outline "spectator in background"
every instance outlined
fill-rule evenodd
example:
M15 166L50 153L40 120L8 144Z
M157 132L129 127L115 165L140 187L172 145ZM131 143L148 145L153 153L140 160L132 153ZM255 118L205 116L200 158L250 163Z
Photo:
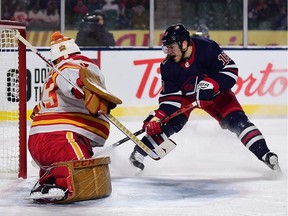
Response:
M128 12L127 7L128 0L118 0L119 10L119 14L117 26L117 29L129 29L131 25L131 17L130 17Z
M60 21L60 17L59 10L57 6L57 2L54 0L50 0L47 5L47 7L45 11L45 14L46 16L44 21L49 25L51 29L58 29L59 27Z
M248 6L248 19L249 29L262 29L266 30L270 29L279 30L287 29L287 1L283 0L253 0L255 1L250 0Z
M283 6L280 9L279 13L274 17L274 20L272 24L272 29L275 30L287 30L287 7Z
M111 29L116 29L118 17L119 17L119 6L117 2L113 0L106 0L107 3L103 6L102 10L105 15L106 19L105 21L106 27L106 28Z
M10 5L6 4L3 5L2 14L1 13L2 17L2 20L11 20L13 16L12 7Z
M74 19L73 20L74 27L79 26L79 24L84 16L88 13L88 7L84 4L83 0L77 0L76 4L73 6L72 10Z
M113 10L117 11L118 14L119 11L119 7L117 3L118 2L116 2L113 0L106 0L106 3L102 8L103 11L109 10Z
M132 27L135 29L148 29L149 23L149 17L146 11L145 6L146 1L145 0L141 0L140 2L131 8L132 14Z
M93 13L93 11L98 10L102 10L103 6L107 3L106 2L105 0L88 0L87 5L89 12L89 13Z
M35 5L28 13L29 25L29 27L37 28L41 28L43 26L45 18L45 14L40 9L39 5Z
M23 4L18 4L16 7L16 8L13 15L13 20L21 22L25 24L26 25L28 25L28 14L25 8L25 5Z
M40 10L42 10L42 11L46 9L47 7L47 3L50 1L44 0L31 0L27 1L29 2L29 10L30 10L37 5L39 6Z
M76 43L80 46L115 46L115 40L113 34L109 32L108 31L105 26L105 17L101 10L97 10L90 14L86 15L83 19L76 37Z

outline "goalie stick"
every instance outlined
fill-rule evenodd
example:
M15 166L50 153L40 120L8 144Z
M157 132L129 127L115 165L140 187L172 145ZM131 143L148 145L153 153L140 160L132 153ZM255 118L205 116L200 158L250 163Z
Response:
M111 114L107 114L99 112L103 115L103 116L113 124L121 131L132 141L137 145L144 151L152 158L155 160L159 160L161 157L152 150L149 148L141 141L130 131L118 120L113 116Z
M184 107L179 109L173 113L168 116L167 116L161 120L162 123L166 123L172 119L173 118L183 113L196 107L197 106L197 102L193 102L192 104L189 104ZM95 156L99 156L105 152L110 150L124 143L129 140L131 139L128 136L124 138L109 146L97 152ZM145 132L145 128L144 130L143 128L133 133L134 136L137 136Z
M106 114L100 111L99 114L101 114L108 120L112 123L130 139L137 145L142 149L152 158L156 160L160 159L160 158L155 152L150 149L142 142L120 122L113 116L110 114ZM69 79L63 75L59 69L54 66L51 62L44 57L39 52L33 45L20 35L21 34L17 31L15 35L15 37L19 40L30 49L44 61L54 70L66 81L84 95L84 94L83 90Z

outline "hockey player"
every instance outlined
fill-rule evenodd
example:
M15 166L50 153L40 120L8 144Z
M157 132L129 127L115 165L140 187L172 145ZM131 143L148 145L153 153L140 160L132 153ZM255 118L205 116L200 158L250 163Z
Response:
M50 46L51 50L51 60L58 70L52 70L44 84L39 104L35 107L31 116L33 120L31 125L28 143L28 147L33 160L37 163L40 168L40 178L38 184L31 190L30 199L43 202L51 202L64 200L70 195L71 183L68 169L64 166L58 167L52 165L58 162L83 160L91 158L93 154L92 147L102 147L109 135L110 127L109 122L102 116L97 113L100 110L108 114L110 109L115 108L117 104L121 103L121 100L114 96L102 94L101 88L105 89L105 84L104 77L94 61L82 55L79 48L72 38L66 37L59 32L52 33ZM100 91L96 86L101 84ZM96 85L92 84L94 78ZM91 86L86 86L92 82Z
M191 37L185 26L181 24L171 26L166 30L162 39L163 50L167 55L160 67L162 79L162 90L159 97L159 108L150 113L147 119L144 120L143 128L145 128L146 134L141 141L151 149L155 148L155 144L160 145L172 135L180 131L186 123L189 117L191 110L179 115L171 120L167 124L162 124L160 120L190 103L196 102L198 108L202 109L219 122L222 129L227 129L236 134L238 138L248 150L249 150L260 160L273 170L280 170L277 155L270 151L262 134L259 130L248 118L231 89L235 85L238 75L238 69L235 63L219 46L216 42L202 37ZM147 154L136 145L129 158L132 165L142 170L144 169L143 159Z

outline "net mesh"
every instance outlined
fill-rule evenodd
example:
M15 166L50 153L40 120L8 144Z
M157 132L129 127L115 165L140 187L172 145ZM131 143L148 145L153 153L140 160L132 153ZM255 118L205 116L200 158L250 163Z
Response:
M18 40L14 36L17 30L10 29L6 29L0 26L0 32L1 36L0 45L0 69L1 73L0 86L0 151L0 174L17 174L19 170L19 82L18 59Z

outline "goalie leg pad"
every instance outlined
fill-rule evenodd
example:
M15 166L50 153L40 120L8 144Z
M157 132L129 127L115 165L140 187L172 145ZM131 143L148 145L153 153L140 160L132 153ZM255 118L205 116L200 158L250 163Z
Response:
M30 196L25 198L34 200L40 203L69 203L73 202L100 198L105 197L110 195L112 191L110 172L108 166L110 162L110 157L102 157L104 158L99 158L76 161L66 162L59 162L52 165L49 169L50 171L46 173L50 178L50 173L57 169L64 170L68 170L68 177L66 177L65 186L57 181L58 180L62 181L63 179L55 179L54 183L48 184L42 183L39 187L35 188L38 183L34 186L31 192Z
M61 166L67 166L69 170L71 179L71 188L74 190L69 195L67 199L57 202L59 203L69 203L73 202L106 197L110 195L112 191L111 180L109 168L109 163L111 163L110 157L102 157L104 158L99 158L83 160L78 161L64 162L57 163L54 165Z
M104 85L101 81L99 76L96 74L90 71L88 68L82 67L80 70L79 75L81 80L85 87L86 87L92 92L96 94L100 97L106 100L111 103L116 104L121 104L122 102L122 100L115 96L106 89Z

